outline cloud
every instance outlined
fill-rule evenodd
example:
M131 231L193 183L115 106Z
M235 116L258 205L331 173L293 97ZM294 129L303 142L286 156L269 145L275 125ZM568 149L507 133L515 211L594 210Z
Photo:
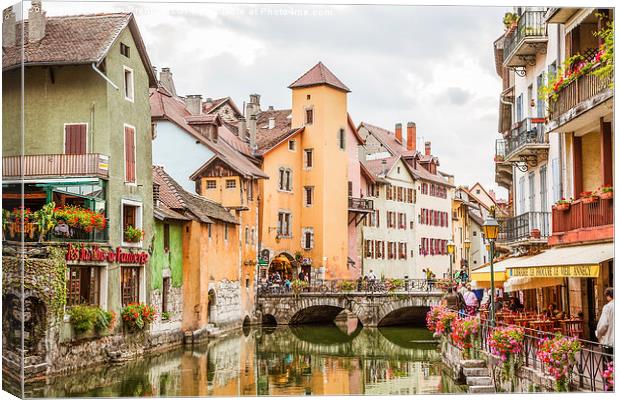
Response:
M153 64L159 67L171 67L179 94L199 93L206 97L230 96L241 106L250 93L261 93L261 103L281 108L290 107L291 95L287 86L320 60L324 62L352 91L349 95L349 110L355 122L366 121L391 129L398 122L416 121L419 136L433 142L433 152L441 159L441 169L454 174L457 184L472 184L477 181L501 194L506 192L494 184L494 144L497 137L497 100L502 84L495 71L492 43L504 29L501 20L506 9L501 7L437 6L387 6L369 5L347 6L313 5L200 4L140 3L47 3L43 4L50 15L127 10L134 12Z

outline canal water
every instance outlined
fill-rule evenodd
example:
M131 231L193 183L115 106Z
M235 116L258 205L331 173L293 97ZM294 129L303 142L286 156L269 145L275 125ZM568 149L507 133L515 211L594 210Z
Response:
M201 345L188 346L125 364L95 368L72 375L51 378L47 384L27 388L29 397L71 397L152 396L251 396L282 395L339 395L358 394L395 395L462 392L461 388L450 379L442 367L440 354L429 332L422 328L361 328L349 335L335 326L281 327L245 329Z

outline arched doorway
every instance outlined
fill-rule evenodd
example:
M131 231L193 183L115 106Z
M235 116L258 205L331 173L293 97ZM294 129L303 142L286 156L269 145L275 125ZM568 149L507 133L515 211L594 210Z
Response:
M282 282L287 279L292 281L296 274L295 267L296 269L296 263L293 257L289 253L283 252L277 256L273 258L269 266L268 273L268 277L272 280L274 280L274 277L279 276Z
M215 317L216 295L215 290L211 288L208 292L208 300L207 319L208 323L213 323L213 318Z

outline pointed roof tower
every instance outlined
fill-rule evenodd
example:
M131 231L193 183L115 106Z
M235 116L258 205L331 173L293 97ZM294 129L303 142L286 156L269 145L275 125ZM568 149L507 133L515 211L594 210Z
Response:
M324 84L345 92L350 92L350 89L339 80L322 62L319 62L303 75L290 85L287 87L292 89L295 88L315 86Z

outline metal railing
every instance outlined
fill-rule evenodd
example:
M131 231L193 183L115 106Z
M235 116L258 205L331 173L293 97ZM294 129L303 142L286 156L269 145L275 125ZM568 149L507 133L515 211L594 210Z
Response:
M609 87L612 77L610 76L603 78L594 75L591 73L601 67L597 65L589 72L580 76L561 89L555 101L550 100L549 109L549 114L550 120L556 120L564 113L577 106L577 105L590 99Z
M382 280L371 281L335 279L333 280L316 280L305 286L296 285L293 281L289 287L283 282L260 283L258 289L258 295L288 295L301 293L336 294L349 294L353 293L374 294L401 294L425 292L434 292L440 290L438 280L414 279Z
M560 210L555 205L552 209L552 223L553 233L562 233L574 230L586 228L593 228L608 225L613 225L614 220L613 198L609 199L600 198L592 203L584 203L583 199L579 199L571 203L569 208L565 210Z
M593 391L603 391L605 387L605 379L602 374L605 369L607 362L615 360L613 354L609 354L605 353L600 344L582 339L576 338L581 343L581 349L576 358L576 362L573 368L571 376L571 385L575 388ZM541 340L547 337L553 337L554 333L537 330L525 327L520 327L524 332L524 338L523 349L521 353L522 365L547 374L546 369L537 356L540 347ZM486 353L491 354L488 338L493 330L489 320L481 319L480 334L480 349ZM509 325L501 322L496 322L496 327L504 327Z
M374 209L374 204L373 200L369 199L361 198L349 197L348 200L348 208L352 210L357 210L370 211Z
M504 49L503 53L504 57L504 62L509 59L512 54L521 44L527 37L541 37L547 35L547 26L545 22L545 11L525 11L519 18L516 28L511 35L507 36L504 41Z
M109 156L96 153L89 153L87 154L50 154L15 156L6 156L2 158L3 177L22 177L73 176L95 176L106 178L109 176Z
M545 120L544 118L526 118L519 123L517 127L512 130L511 135L507 138L506 143L505 155L506 157L530 144L542 144L546 143L544 130Z
M58 229L58 226L46 233L42 240L44 242L108 242L108 223L104 229L95 229L88 231L80 228L70 227L67 226L63 229ZM40 232L36 223L29 222L22 225L19 220L14 222L9 222L3 229L3 238L7 240L18 241L22 241L22 229L24 234L23 237L24 242L38 242L40 239Z
M535 239L546 238L551 234L550 227L550 212L527 212L514 217L504 219L499 221L500 225L500 229L498 241L503 242L509 242L531 238Z

